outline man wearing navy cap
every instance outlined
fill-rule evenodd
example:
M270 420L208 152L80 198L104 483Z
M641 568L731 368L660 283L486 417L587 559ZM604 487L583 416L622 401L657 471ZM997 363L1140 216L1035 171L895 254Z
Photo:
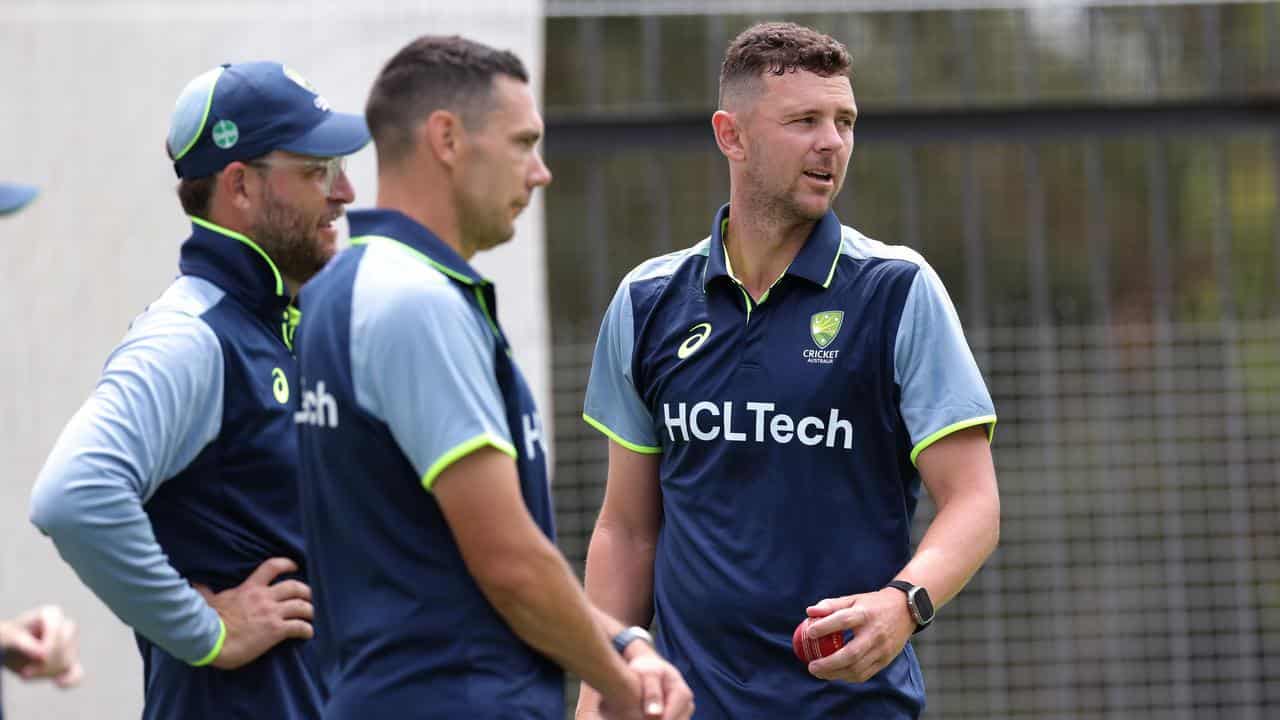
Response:
M362 117L337 113L296 71L274 62L254 62L219 66L191 80L177 100L166 145L179 179L178 196L194 227L180 250L180 277L134 321L122 343L110 354L97 388L59 437L33 490L31 517L88 586L135 631L145 671L145 718L318 718L324 693L310 643L312 613L298 506L297 443L293 421L299 394L292 340L299 314L290 301L335 252L337 220L355 195L344 171L344 158L369 142Z

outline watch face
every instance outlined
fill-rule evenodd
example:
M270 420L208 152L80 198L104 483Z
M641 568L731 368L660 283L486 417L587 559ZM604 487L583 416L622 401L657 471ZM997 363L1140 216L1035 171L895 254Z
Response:
M918 623L922 625L928 624L933 619L935 612L933 605L926 589L921 586L917 586L913 590L909 597L910 604L917 617L915 618Z

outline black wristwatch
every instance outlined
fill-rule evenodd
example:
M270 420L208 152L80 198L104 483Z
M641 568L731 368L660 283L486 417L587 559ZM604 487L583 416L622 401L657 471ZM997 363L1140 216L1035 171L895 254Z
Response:
M926 588L911 583L903 580L893 580L886 585L906 593L907 599L907 605L912 618L916 622L917 627L913 634L922 631L935 619L935 609Z
M611 641L614 648L620 654L624 654L627 647L633 642L637 640L642 640L653 646L653 639L649 632L641 627L633 626L624 629L614 636Z

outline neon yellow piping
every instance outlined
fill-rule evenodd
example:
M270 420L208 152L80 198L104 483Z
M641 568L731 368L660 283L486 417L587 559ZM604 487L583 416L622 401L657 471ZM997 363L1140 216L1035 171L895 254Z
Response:
M599 431L615 442L627 449L640 454L652 455L661 453L662 449L658 447L645 446L632 443L623 439L602 423L596 420L585 413L581 416L587 424Z
M501 334L493 315L492 315L484 298L482 290L479 286L473 286L476 297L495 336L499 337Z
M189 216L190 220L195 224L215 232L237 240L247 245L254 250L266 261L274 276L276 283L276 296L284 296L284 288L281 275L276 265L260 246L246 236L195 216Z
M823 284L823 288L825 289L829 288L831 282L834 276L840 255L841 255L842 241L837 246L837 250L827 277Z
M753 302L749 294L741 284L737 284L744 297L746 305L746 318L745 323L749 324L751 312L753 306Z
M989 415L960 421L947 426L935 432L924 439L913 448L910 457L912 464L915 465L918 455L924 450L944 437L961 430L980 425L989 424L988 441L992 442L994 438L994 431L997 420L996 415Z
M476 285L475 280L453 270L406 244L389 237L371 235L353 238L348 242L352 245L359 245L368 244L372 241L379 241L392 243L450 277L469 285Z
M227 630L224 622L219 617L219 623L220 629L219 636L212 650L204 657L192 664L197 667L205 666L211 663L217 658L224 646L227 635Z
M431 491L439 475L452 464L469 454L485 446L490 446L515 459L517 454L513 446L500 438L489 433L485 433L461 443L445 453L427 470L422 479L424 489Z
M749 294L742 283L736 276L734 272L727 252L727 248L722 244L722 250L724 254L726 269L729 276L739 287L748 298L748 319L749 321L750 306L763 304L767 299L772 290L789 271L790 267L794 260L788 266L773 282L766 290L758 301L752 301Z
M205 127L212 104L212 98L218 81L225 69L219 68L219 73L214 79L210 88L204 111L199 128L188 143L174 158L175 162L183 158L191 149L201 136Z
M495 336L500 336L500 330L484 298L479 284L472 279L453 270L406 244L392 238L381 236L362 236L350 239L349 243L354 246L368 244L372 241L378 241L392 243L435 269L448 276L473 287L482 310Z

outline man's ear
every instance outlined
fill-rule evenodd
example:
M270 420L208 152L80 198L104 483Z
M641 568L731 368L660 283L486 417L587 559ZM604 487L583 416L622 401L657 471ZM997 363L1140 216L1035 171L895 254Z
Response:
M414 143L419 147L429 150L441 164L448 168L456 167L465 137L466 132L458 115L446 110L435 110L418 126Z
M252 206L252 194L250 186L263 180L248 164L239 161L235 161L227 165L218 176L216 184L216 191L238 210L246 211Z
M740 121L741 115L723 110L717 110L712 117L712 122L715 139L718 147L723 155L730 160L740 161L745 159L746 154Z

